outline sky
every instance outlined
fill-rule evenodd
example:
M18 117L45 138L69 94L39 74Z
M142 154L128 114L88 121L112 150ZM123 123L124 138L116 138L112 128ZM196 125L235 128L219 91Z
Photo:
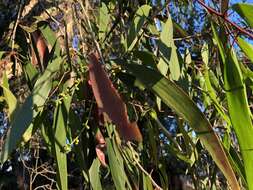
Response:
M253 0L243 0L245 1L239 0L230 0L230 1L232 4L237 3L243 3L241 2L249 3L253 3Z

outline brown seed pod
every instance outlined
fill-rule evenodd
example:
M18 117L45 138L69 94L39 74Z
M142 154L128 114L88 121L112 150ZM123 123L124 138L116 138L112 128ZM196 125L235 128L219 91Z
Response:
M127 113L126 105L122 100L116 89L114 87L111 81L102 67L98 60L98 55L93 53L89 57L90 62L89 67L89 73L90 83L92 87L92 90L96 100L98 107L116 126L119 133L126 141L131 140L142 141L142 136L136 123L130 123Z

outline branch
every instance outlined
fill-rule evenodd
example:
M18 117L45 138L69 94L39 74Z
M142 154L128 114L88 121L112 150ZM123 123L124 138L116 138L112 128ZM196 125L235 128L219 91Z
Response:
M138 161L135 161L137 166L150 180L154 187L158 190L163 190L153 179L151 175L144 169Z
M249 32L243 28L238 25L227 18L226 14L223 14L208 6L201 0L195 0L211 14L213 14L221 18L229 24L235 28L242 34L246 35L251 38L253 39L253 34Z
M16 20L13 28L13 32L11 38L12 42L11 49L12 47L12 51L13 53L15 43L16 33L16 32L20 19L23 9L23 6L22 1L20 1L18 7L18 12Z
M157 190L163 190L154 180L151 175L151 174L148 173L142 166L139 162L139 160L135 157L134 153L133 148L131 145L131 142L128 141L127 144L133 154L133 158L132 156L134 162L139 169L148 177L155 188Z

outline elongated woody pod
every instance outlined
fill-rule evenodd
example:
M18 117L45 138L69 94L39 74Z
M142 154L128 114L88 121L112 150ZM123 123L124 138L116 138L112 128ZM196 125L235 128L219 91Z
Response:
M89 73L90 83L92 87L92 90L96 100L99 109L108 117L111 122L115 124L120 135L122 137L127 141L132 140L138 141L138 142L142 141L142 136L136 123L136 122L131 123L128 118L126 106L125 104L116 90L113 85L107 74L99 62L98 54L92 53L89 56L90 65L89 63Z

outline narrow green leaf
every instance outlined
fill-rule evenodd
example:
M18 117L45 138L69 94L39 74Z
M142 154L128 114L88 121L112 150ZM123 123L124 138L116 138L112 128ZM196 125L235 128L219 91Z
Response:
M229 153L229 157L231 160L231 162L235 171L236 171L238 175L239 174L244 184L247 186L247 182L246 177L245 170L243 162L236 149L231 146L230 145Z
M234 52L231 50L230 54L228 55L225 63L224 64L224 79L229 113L233 127L236 133L239 142L240 150L241 151L244 163L247 180L249 189L253 189L253 172L252 174L253 166L253 140L252 136L253 132L253 128L251 118L251 113L248 105L248 101L247 97L245 84L244 84L240 67Z
M106 139L107 148L109 163L109 165L113 181L117 190L121 190L126 189L127 178L125 173L123 161L122 156L117 152L119 151L115 151L115 147L113 145L112 140L108 139Z
M143 190L154 190L153 187L152 183L149 177L147 176L143 173L142 175L143 177Z
M223 63L225 62L226 56L223 45L219 39L218 34L216 30L216 27L214 23L212 22L211 21L211 26L213 33L214 37L214 41L216 42L219 49L220 55Z
M110 16L108 12L108 10L106 4L103 2L102 1L101 6L99 10L100 11L99 14L99 39L100 39L104 40L103 39L105 36L105 34L109 26Z
M57 178L57 185L58 189L65 190L69 189L68 188L68 184L67 159L67 153L70 149L70 145L66 143L68 139L69 140L67 136L69 127L68 122L69 124L69 115L72 98L73 94L69 94L68 90L67 92L68 87L72 84L70 78L63 86L63 95L59 98L63 98L64 99L60 100L57 101L55 110L54 114L53 131L54 129L53 148L53 154L55 155L57 170L56 176ZM70 141L71 143L71 138Z
M239 63L234 52L232 47L225 55L225 49L221 46L221 42L218 36L214 27L213 26L213 31L216 42L217 42L224 66L224 80L227 100L228 106L229 115L231 120L232 125L234 129L239 142L240 150L242 155L248 186L249 190L253 189L253 173L251 172L253 168L253 140L251 136L253 133L253 128L251 118L251 113L248 104L246 89Z
M40 29L42 33L49 45L50 48L51 46L51 50L50 54L52 54L52 53L56 55L57 56L61 55L60 54L61 49L59 44L58 41L57 37L54 31L50 28L49 24L43 24L40 28ZM50 58L53 56L51 55L50 55L51 57ZM53 49L53 53L52 51Z
M53 139L52 134L52 130L50 130L51 126L51 124L45 120L41 125L41 134L46 146L48 151L51 153L52 153L52 144L53 140L51 139Z
M180 116L186 121L188 122L190 126L194 129L196 133L212 157L227 179L232 189L236 190L240 189L240 188L234 173L226 155L219 139L214 132L210 124L203 114L196 105L183 90L182 90L174 83L164 77L156 71L143 66L141 65L129 64L124 66L149 89L153 91L155 94L161 98L163 102L171 108Z
M237 39L238 44L242 50L252 63L253 63L253 45L250 44L241 38L239 36Z
M238 13L249 25L249 26L253 28L253 4L241 3L237 3L232 6L232 9Z
M208 52L208 48L207 44L205 44L202 49L202 58L205 65L204 70L204 74L205 86L208 94L214 104L215 107L218 112L223 118L227 123L229 127L231 123L229 118L225 113L223 108L218 101L216 93L212 86L210 79L209 73L208 60L209 55Z
M69 107L70 107L71 98L69 95L68 97L64 99L62 103L57 105L55 109L54 118L54 125L53 123L54 129L54 154L56 159L57 171L57 175L56 173L57 179L57 183L58 189L65 190L69 189L68 188L67 171L67 160L66 153L64 149L65 146L66 148L66 143L67 139L66 132L67 123Z
M4 72L3 79L3 84L0 86L3 88L3 92L4 98L8 106L8 115L10 119L10 121L13 121L14 113L14 112L17 108L18 107L18 103L16 98L11 91L10 91L7 77L5 73Z
M99 171L100 165L101 165L99 160L98 159L97 157L93 162L90 169L89 170L89 174L91 177L90 179L91 185L93 189L94 190L102 190L102 187L100 179Z
M32 88L33 90L34 85L39 74L38 70L30 63L28 63L24 65L23 68L26 75L26 78L28 82L28 84L31 90Z
M8 132L7 135L1 154L1 161L2 163L7 160L7 159L10 154L16 147L18 142L20 141L23 134L26 130L28 126L32 123L33 119L36 117L40 110L42 110L45 102L51 89L52 84L52 80L54 76L55 72L59 70L61 64L60 63L60 59L57 59L50 64L49 64L47 68L43 74L37 81L31 95L27 98L23 105L16 111L15 112L15 118L13 118L13 122L11 122L11 127Z
M161 56L160 60L157 66L159 71L164 75L166 75L168 71L169 66L169 62L171 58L172 50L173 34L173 27L171 17L169 17L165 24L163 26L162 31L160 36L160 40L158 44Z
M170 69L170 76L172 80L178 80L180 76L180 67L179 62L177 57L176 46L174 45L173 36L173 24L171 18L172 17L169 17L164 25L163 24L163 29L161 33L160 40L158 44L161 56L161 58L157 66L160 71L165 77L166 73L167 75L168 69Z
M137 38L136 38L139 34L151 9L152 8L148 5L143 5L136 11L133 22L130 27L129 33L127 37L127 43L128 51L131 51L134 47L137 41Z
M51 47L53 46L56 40L56 36L54 31L50 28L49 24L45 23L47 24L43 24L40 28L41 31L46 40Z

